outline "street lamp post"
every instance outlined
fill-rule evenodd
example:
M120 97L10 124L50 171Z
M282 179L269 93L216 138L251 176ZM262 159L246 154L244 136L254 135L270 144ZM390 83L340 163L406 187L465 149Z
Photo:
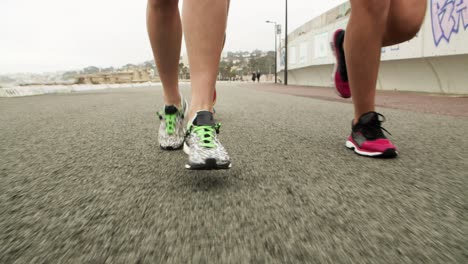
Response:
M273 21L266 21L266 23L269 23L274 24L274 28L275 44L275 71L274 69L275 73L275 84L277 84L277 51L278 53L277 46L277 23Z
M284 80L284 84L287 85L288 85L288 2L289 1L285 0L285 65Z

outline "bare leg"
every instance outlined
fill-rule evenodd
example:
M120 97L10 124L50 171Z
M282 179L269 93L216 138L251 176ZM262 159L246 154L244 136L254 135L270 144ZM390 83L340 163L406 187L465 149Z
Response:
M345 38L345 49L350 85L352 91L355 110L355 122L363 114L375 110L375 95L377 78L380 61L381 47L393 45L412 39L418 32L423 22L427 5L427 0L351 0L352 11Z
M202 110L212 110L213 102L213 97L223 43L226 26L227 14L227 0L185 0L183 8L183 26L190 66L192 87L192 91L190 115L192 119L196 112Z
M148 0L147 13L147 24L148 32L154 56L164 90L164 101L166 105L173 105L180 106L181 100L178 85L178 67L180 55L182 36L181 21L178 6L178 0Z
M364 114L375 110L375 100L377 77L379 68L382 44L390 8L390 0L351 0L352 11L345 35L344 47L346 56L349 79L355 112L355 123Z

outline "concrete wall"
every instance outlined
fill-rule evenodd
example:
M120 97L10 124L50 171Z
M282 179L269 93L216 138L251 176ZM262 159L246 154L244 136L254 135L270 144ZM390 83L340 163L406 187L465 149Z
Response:
M428 0L428 8L424 24L417 37L407 42L395 46L382 48L382 60L377 88L383 90L395 90L453 94L468 94L468 0ZM332 74L334 59L329 43L335 30L346 27L350 8L349 3L346 3L301 26L289 35L288 52L289 84L297 85L332 86ZM277 62L281 65L283 52Z

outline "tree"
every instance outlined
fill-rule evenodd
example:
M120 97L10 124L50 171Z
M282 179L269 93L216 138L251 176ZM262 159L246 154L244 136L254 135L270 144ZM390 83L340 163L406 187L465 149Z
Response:
M99 68L94 66L89 66L85 68L84 67L83 72L85 74L94 74L99 72Z
M190 79L189 69L188 67L183 64L185 63L179 63L179 74L180 78L186 80Z
M221 75L221 79L224 80L226 80L230 78L232 74L231 75L231 70L233 65L232 62L228 61L221 61L219 65L219 74Z
M274 65L275 61L274 54L272 55L269 54L266 56L258 58L258 68L260 72L265 73L274 73Z
M78 75L78 72L74 71L68 71L62 74L62 78L63 80L67 80L76 79Z
M259 63L257 59L253 56L251 56L248 64L250 72L255 72L259 70Z
M101 69L101 72L114 72L115 71L114 67L107 67L109 68L105 68Z
M155 64L153 60L149 60L151 61L147 61L143 63L144 67L147 68L154 68L155 66Z

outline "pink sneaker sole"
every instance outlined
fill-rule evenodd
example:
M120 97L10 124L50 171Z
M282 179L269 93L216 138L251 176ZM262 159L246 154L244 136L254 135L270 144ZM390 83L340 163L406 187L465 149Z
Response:
M362 148L361 148L353 141L351 137L346 141L346 147L349 149L354 150L355 153L362 156L380 158L392 158L397 157L398 153L395 147L393 146L381 151L372 151Z
M344 30L340 29L336 31L335 31L331 45L332 50L335 56L336 60L332 78L333 78L336 90L336 92L340 97L345 98L350 98L351 96L351 92L350 88L349 83L348 81L344 81L339 71L340 68L344 66L341 65L340 57L344 55L345 54L341 54L340 50L337 46L337 39L339 35Z

